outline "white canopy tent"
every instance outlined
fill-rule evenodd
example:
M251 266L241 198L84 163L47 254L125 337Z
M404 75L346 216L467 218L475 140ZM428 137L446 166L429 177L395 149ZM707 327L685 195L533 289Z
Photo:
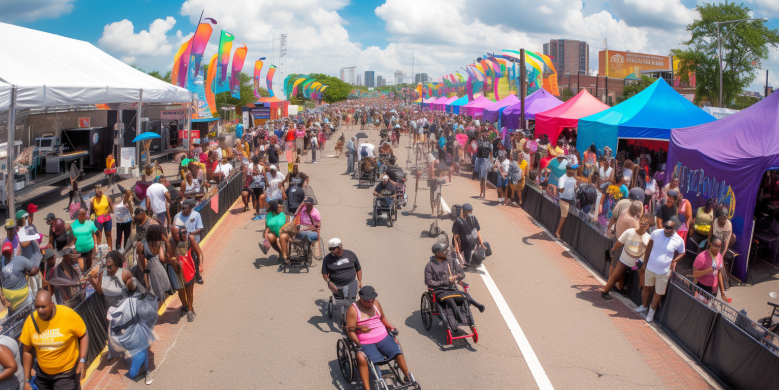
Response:
M140 91L143 90L143 101L147 103L190 103L191 92L143 73L102 51L90 43L0 22L0 59L0 114L10 108L12 86L17 86L16 109L108 103L137 103L140 98Z
M716 118L717 120L725 118L739 112L741 110L734 110L726 108L708 106L703 107L703 111L708 113Z
M136 128L141 132L140 120L143 103L191 103L192 92L170 84L141 72L100 50L90 43L0 22L0 115L8 117L8 145L14 145L15 112L24 109L79 105L119 103L137 103ZM14 215L14 199L13 180L7 180L8 215ZM11 148L6 161L9 172L13 167L14 154Z

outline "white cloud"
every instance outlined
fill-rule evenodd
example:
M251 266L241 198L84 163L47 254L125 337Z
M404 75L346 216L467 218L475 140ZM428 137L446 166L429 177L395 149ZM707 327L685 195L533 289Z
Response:
M620 0L611 3L611 6L622 19L629 25L636 27L648 27L668 30L682 28L689 24L696 18L697 14L695 10L688 8L682 4L680 0Z
M177 23L173 17L169 16L165 19L157 19L152 22L148 30L143 30L134 34L134 27L132 22L126 19L106 25L102 35L98 42L103 47L112 52L120 53L126 55L154 56L171 54L172 46L168 41L167 33Z
M755 0L759 10L763 16L771 16L776 17L779 13L779 1L775 0Z
M128 64L134 64L136 61L136 57L134 56L124 56L120 57L120 60Z
M73 2L76 0L5 0L0 2L0 22L33 22L40 19L54 19L64 14L70 13L73 9Z

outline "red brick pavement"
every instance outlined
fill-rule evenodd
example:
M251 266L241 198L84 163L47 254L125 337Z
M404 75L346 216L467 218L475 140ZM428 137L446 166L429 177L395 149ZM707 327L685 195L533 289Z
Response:
M161 356L163 361L167 351L173 346L180 332L183 328L180 323L187 320L180 315L181 303L177 295L167 302L167 308L159 318L154 330L159 339L154 342L150 350L149 358L152 371L156 370L156 363L161 365L162 361L157 362L154 356ZM202 247L206 261L203 274L205 277L216 265L216 260L220 258L228 243L228 239L221 239L223 235L228 235L252 217L251 213L235 213L243 210L243 205L237 206L241 202L236 202L217 227L205 240ZM82 386L84 390L116 390L128 388L144 381L143 374L134 379L127 378L128 368L122 359L108 365L106 359L107 354L102 354L98 365L90 377L86 379L86 383ZM196 284L195 291L195 309L197 309L197 296L200 286Z
M590 302L608 316L614 324L640 353L645 362L658 376L666 387L673 389L713 389L693 368L687 361L669 346L643 318L619 300L604 301L600 296L600 290L603 285L586 269L571 258L571 254L567 253L561 256L560 247L553 241L539 240L534 243L550 255L544 261L551 261L572 283L579 292L576 296ZM536 226L530 216L518 207L500 205L501 212L518 227L532 234L546 234L543 228ZM493 188L487 188L487 201L497 202L497 191ZM470 180L476 195L479 190L478 182Z

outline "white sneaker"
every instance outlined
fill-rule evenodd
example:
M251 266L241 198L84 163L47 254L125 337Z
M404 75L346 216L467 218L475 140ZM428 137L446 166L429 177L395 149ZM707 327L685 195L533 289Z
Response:
M647 311L649 309L647 308L642 305L635 309L636 314L637 313L643 313Z
M646 319L647 322L650 323L653 321L654 313L655 315L655 310L649 309L648 312Z

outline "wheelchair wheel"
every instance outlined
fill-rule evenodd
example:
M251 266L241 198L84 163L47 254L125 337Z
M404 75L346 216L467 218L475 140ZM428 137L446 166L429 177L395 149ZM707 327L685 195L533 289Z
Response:
M323 242L320 236L317 240L316 245L316 249L312 249L313 254L315 262L316 261L322 261L324 256L323 249Z
M331 296L328 302L328 318L332 319L334 307L334 304L333 297Z
M393 218L391 214L393 214L390 212L388 216L388 226L391 227L394 225Z
M433 321L432 312L432 304L430 295L427 292L422 295L420 306L421 304L421 309L420 309L423 325L426 330L430 330L432 326Z
M472 338L474 343L478 343L478 333L476 327L474 326L475 327L471 327L472 332L473 336Z
M337 341L337 356L339 367L343 376L346 381L350 383L353 381L355 374L354 366L355 364L352 359L351 354L347 346L345 341L342 339Z

